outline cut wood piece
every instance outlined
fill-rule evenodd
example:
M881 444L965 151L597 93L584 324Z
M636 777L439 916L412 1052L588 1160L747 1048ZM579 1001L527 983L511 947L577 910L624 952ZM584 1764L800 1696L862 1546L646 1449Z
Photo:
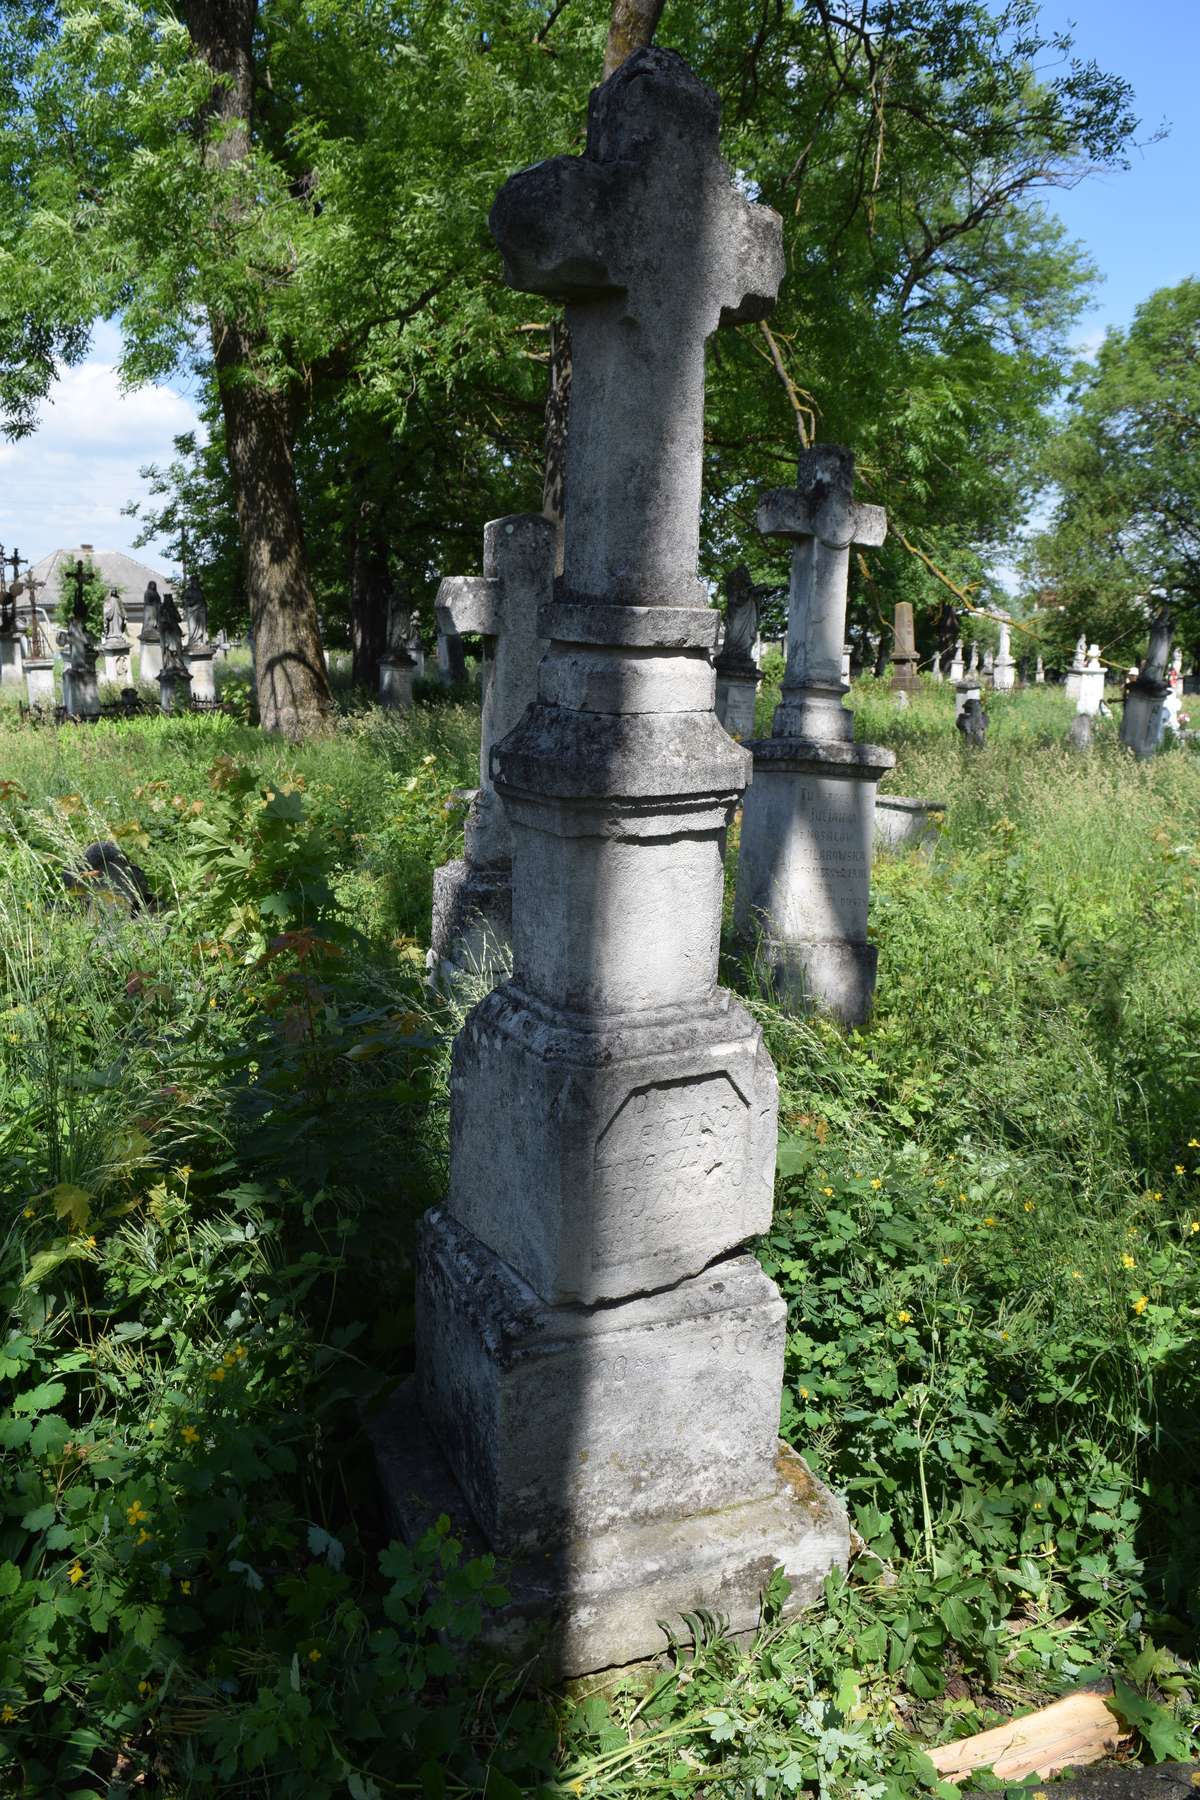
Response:
M1032 1773L1046 1779L1065 1768L1092 1764L1111 1754L1128 1736L1098 1694L1080 1693L1065 1697L1036 1712L928 1752L941 1778L957 1783L980 1768L991 1767L998 1778L1020 1779Z

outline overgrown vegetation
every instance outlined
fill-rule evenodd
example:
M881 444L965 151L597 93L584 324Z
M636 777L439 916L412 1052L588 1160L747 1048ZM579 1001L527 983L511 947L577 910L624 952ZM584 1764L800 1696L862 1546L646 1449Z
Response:
M790 1305L783 1430L848 1498L865 1548L814 1615L781 1627L773 1589L756 1643L736 1646L705 1624L696 1654L666 1647L662 1667L553 1695L486 1659L478 1635L504 1570L464 1559L445 1533L410 1551L390 1543L361 1422L410 1366L412 1224L444 1185L449 1011L432 1007L421 980L432 867L452 852L477 745L477 713L458 705L346 718L331 741L292 750L220 715L0 734L0 1168L5 1406L0 1541L0 1786L23 1795L353 1795L906 1796L940 1792L920 1750L1107 1672L1147 1757L1184 1754L1200 1717L1195 1695L1200 1139L1196 1086L1200 971L1200 761L1183 748L1136 766L1103 736L1089 759L1066 754L1064 700L1052 691L993 698L990 745L974 757L955 741L950 694L927 689L902 713L875 683L860 684L858 732L899 749L890 787L948 803L937 850L879 860L872 906L882 971L875 1020L861 1034L785 1017L754 992L753 969L730 958L724 975L752 998L781 1073L782 1126L776 1220L759 1252ZM112 837L144 868L161 905L141 913L62 883L87 841Z

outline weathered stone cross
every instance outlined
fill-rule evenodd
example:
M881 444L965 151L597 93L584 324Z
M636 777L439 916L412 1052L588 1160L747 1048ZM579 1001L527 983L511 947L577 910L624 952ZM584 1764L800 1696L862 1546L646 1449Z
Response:
M485 525L483 577L445 577L441 582L435 599L438 622L443 631L481 634L486 641L480 752L480 787L491 789L491 748L516 725L536 692L538 662L546 646L538 631L538 610L552 601L554 573L554 526L541 514L525 513L494 520Z
M512 287L566 300L574 356L568 440L564 598L615 604L701 607L707 600L697 578L702 460L705 339L720 325L765 317L783 274L778 216L740 196L719 153L719 106L714 94L672 52L651 48L637 53L591 97L585 155L551 159L512 177L498 195L489 220Z
M780 704L772 724L774 737L852 740L853 716L842 706L842 667L850 549L853 544L877 546L885 540L887 525L885 509L853 500L854 453L837 445L815 445L800 456L796 488L770 491L758 506L757 525L762 534L793 541L789 610L787 662Z

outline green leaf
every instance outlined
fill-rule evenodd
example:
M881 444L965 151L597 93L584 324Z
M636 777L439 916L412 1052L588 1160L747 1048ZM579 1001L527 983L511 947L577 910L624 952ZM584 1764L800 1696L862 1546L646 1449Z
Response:
M484 1792L484 1800L524 1800L521 1790L512 1781L493 1766L488 1771Z
M17 1395L12 1403L15 1412L26 1414L33 1414L45 1411L55 1406L64 1398L66 1392L65 1383L52 1381L40 1385L35 1389Z
M1117 1676L1114 1680L1114 1695L1105 1703L1123 1722L1135 1728L1152 1753L1155 1762L1184 1761L1191 1757L1191 1739L1189 1733L1166 1707L1140 1696Z
M0 1565L0 1598L8 1597L17 1591L21 1584L21 1574L17 1565L9 1560Z
M40 1532L45 1530L54 1522L56 1515L56 1508L53 1502L47 1502L25 1514L21 1520L22 1527L31 1532Z
M51 1190L50 1197L56 1217L67 1220L77 1230L82 1232L86 1227L89 1219L92 1196L87 1190L70 1183L61 1183Z
M33 1431L30 1446L34 1456L56 1455L71 1438L71 1426L58 1413L49 1413L41 1418Z

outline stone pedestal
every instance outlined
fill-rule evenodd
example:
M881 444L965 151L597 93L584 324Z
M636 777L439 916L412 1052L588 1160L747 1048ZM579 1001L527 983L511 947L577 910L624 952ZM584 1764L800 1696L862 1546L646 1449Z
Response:
M1091 716L1098 715L1104 696L1105 676L1103 666L1100 660L1098 645L1092 644L1088 649L1084 670L1078 677L1077 700L1077 712Z
M216 700L214 669L214 647L210 645L187 648L186 658L191 679L190 695L194 699L210 703Z
M11 633L0 633L0 686L19 686L23 680L23 658L20 638L15 632Z
M45 709L55 707L54 663L52 658L33 658L24 660L24 674L28 703L31 707Z
M158 677L160 708L164 714L187 710L190 704L191 688L191 679L190 674L168 666L160 670Z
M555 535L553 524L541 514L526 513L499 518L484 527L483 577L448 577L440 583L435 605L443 638L461 643L461 632L478 633L484 641L480 752L480 786L471 803L464 834L464 856L435 872L429 967L436 980L452 983L462 976L491 983L510 967L512 922L512 840L505 809L494 788L491 769L493 748L517 725L538 691L538 668L550 640L539 635L538 614L553 598Z
M955 644L949 671L949 680L954 683L961 681L964 671L963 644L960 638Z
M1083 690L1083 683L1087 668L1087 649L1086 638L1081 637L1077 642L1072 663L1068 669L1065 680L1065 692L1068 698L1078 702Z
M406 710L413 705L413 686L415 667L413 659L408 656L391 655L380 660L380 703L385 709Z
M753 738L755 727L755 710L758 685L762 678L757 670L722 669L718 661L716 677L716 711L721 723L729 734L740 742Z
M1045 683L1044 661L1042 656L1038 655L1036 662L1036 667L1034 680L1036 685L1041 685Z
M944 804L907 796L889 794L876 796L874 819L874 847L903 852L913 848L929 849L936 842L945 810Z
M157 681L162 668L162 651L161 640L156 626L151 630L143 630L139 643L139 680L144 683Z
M919 687L918 675L919 659L916 647L913 611L910 603L896 603L894 614L894 642L892 658L893 672L891 687L895 692L909 694Z
M711 654L717 618L697 577L705 338L720 324L763 316L783 271L778 218L741 198L717 154L717 100L671 52L639 50L591 98L586 154L528 168L504 186L490 219L513 287L565 298L574 354L562 594L542 611L538 699L492 751L491 772L512 837L513 976L473 1009L455 1045L451 1079L451 1176L446 1210L426 1221L419 1260L416 1397L452 1486L442 1494L411 1412L393 1421L381 1458L400 1528L420 1529L432 1501L471 1518L489 1547L517 1557L517 1614L504 1643L524 1656L535 1619L543 1668L570 1675L648 1655L665 1644L659 1620L678 1630L683 1604L727 1613L736 1629L749 1629L774 1564L797 1569L793 1607L814 1598L823 1572L847 1558L845 1514L776 1443L785 1315L776 1289L741 1248L770 1218L777 1103L775 1076L755 1022L716 982L725 836L750 760L716 722Z
M876 786L896 757L886 748L853 743L853 718L844 706L841 666L850 546L882 543L887 527L883 511L852 499L853 457L836 446L817 446L800 457L797 489L775 491L759 506L758 529L794 542L789 609L788 661L771 738L753 743L754 782L744 808L734 917L737 934L755 950L781 1003L798 1011L821 1006L849 1025L860 1023L870 1014L878 954L866 937Z
M104 680L106 684L124 687L128 683L130 675L130 641L123 637L107 637L101 641L100 650L104 660Z
M461 636L457 630L438 629L436 646L436 660L439 681L446 687L462 686L467 680L467 668L464 648Z
M1164 705L1171 691L1167 671L1171 632L1171 616L1168 608L1163 606L1152 625L1148 650L1137 677L1126 695L1120 733L1121 742L1141 761L1156 755L1164 730Z
M100 714L100 704L96 672L94 668L81 670L71 668L68 664L62 671L62 702L65 711L70 718L85 719L99 718Z

